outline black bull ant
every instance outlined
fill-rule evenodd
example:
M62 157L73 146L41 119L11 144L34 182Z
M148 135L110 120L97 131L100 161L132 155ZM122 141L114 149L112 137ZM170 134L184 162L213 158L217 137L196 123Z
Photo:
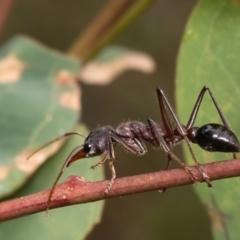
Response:
M165 169L168 168L170 160L173 159L179 163L188 174L194 183L198 181L195 176L191 171L172 151L172 147L178 144L184 139L189 149L196 166L210 188L212 184L208 175L198 162L191 147L190 142L196 144L204 150L211 152L218 152L233 153L233 157L236 158L236 153L240 151L239 141L231 129L210 88L204 86L200 92L186 126L181 124L177 118L173 110L162 89L157 88L157 95L163 124L159 124L150 118L148 118L148 125L138 121L133 121L122 124L115 129L109 126L101 127L91 132L85 140L83 144L78 146L70 153L63 166L52 187L48 198L47 209L49 209L52 196L57 183L65 168L69 166L73 162L83 158L86 158L103 155L102 160L90 168L94 169L102 165L108 159L112 176L105 191L106 195L112 187L116 174L113 163L116 159L114 150L117 143L124 149L133 154L140 156L146 154L147 150L142 140L148 142L153 146L162 149L167 155L168 161ZM207 90L222 121L223 125L215 123L206 124L200 127L193 127L196 117L204 95ZM38 151L52 143L71 135L79 135L84 137L81 133L69 132L46 144L32 153L28 159Z

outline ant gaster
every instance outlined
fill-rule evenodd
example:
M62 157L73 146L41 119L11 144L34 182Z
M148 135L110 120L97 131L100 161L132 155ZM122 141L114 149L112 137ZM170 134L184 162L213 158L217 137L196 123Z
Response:
M153 146L162 149L167 154L168 160L166 167L167 170L171 159L173 159L178 162L189 175L193 182L197 182L195 175L191 172L190 168L183 163L172 151L172 147L178 144L184 139L189 149L196 166L209 186L212 186L211 180L206 172L200 165L195 156L191 147L190 142L195 143L205 151L214 152L220 152L233 153L233 157L236 158L236 153L240 151L240 145L238 139L232 131L213 94L209 87L204 86L199 94L188 121L187 125L182 125L177 118L173 110L162 89L157 88L157 94L162 120L162 124L158 124L150 118L148 118L148 124L144 124L138 121L131 121L120 125L115 129L108 126L98 128L90 133L82 145L76 147L70 154L66 160L50 191L47 204L47 212L50 206L52 196L57 183L65 168L69 166L73 162L83 158L86 158L103 155L102 160L90 168L94 169L102 165L108 159L112 176L105 191L106 195L109 191L116 177L115 169L113 163L116 159L114 149L117 143L124 149L133 154L141 156L145 154L147 150L142 140L148 142ZM200 106L204 95L207 90L224 125L213 123L206 124L200 127L193 127ZM32 153L28 158L43 148L52 143L68 136L76 134L84 137L81 133L70 132L46 144Z

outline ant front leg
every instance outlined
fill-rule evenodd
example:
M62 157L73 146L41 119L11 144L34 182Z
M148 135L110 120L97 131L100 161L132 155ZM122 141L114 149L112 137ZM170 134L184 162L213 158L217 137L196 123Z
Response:
M107 157L109 161L109 166L111 173L112 176L108 184L106 189L105 190L105 194L109 194L108 193L110 190L113 184L116 177L116 173L113 163L114 160L116 160L115 156L114 147L113 139L110 136L108 139L108 151L109 153Z
M101 161L96 164L90 167L90 169L94 169L93 170L99 167L103 164L104 164L108 157L108 155L106 155L100 160Z
M109 160L109 167L111 171L112 176L111 179L108 184L106 189L105 190L105 194L109 194L108 193L110 190L113 184L116 177L116 173L113 163L114 160L117 160L115 159L110 159L108 154L104 156L101 161L97 163L97 164L90 167L90 168L94 170L95 169L99 167L103 164L104 164L107 159Z
M113 163L114 159L109 159L109 167L111 171L112 176L111 179L108 184L106 189L105 190L105 194L109 194L108 193L110 190L113 184L116 177L116 173Z

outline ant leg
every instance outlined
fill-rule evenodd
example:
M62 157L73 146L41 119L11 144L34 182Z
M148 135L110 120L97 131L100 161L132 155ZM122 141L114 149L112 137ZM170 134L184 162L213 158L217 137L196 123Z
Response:
M167 158L167 163L165 167L165 170L169 170L168 169L170 165L170 163L172 159L170 155L168 153ZM172 144L168 144L168 146L171 152L172 152Z
M135 137L126 138L119 133L111 133L110 136L113 139L119 144L126 150L133 154L138 155L144 155L147 151L146 147L145 146L138 137L134 136ZM114 160L117 160L115 156Z
M200 165L196 158L190 145L190 142L187 136L186 132L189 126L193 126L190 124L193 124L195 120L197 111L198 111L201 100L205 91L206 91L204 87L203 90L202 90L195 105L194 109L191 115L187 126L186 129L183 128L177 117L174 112L163 91L159 88L157 88L157 92L159 104L161 109L164 107L163 112L163 114L167 116L167 112L168 112L175 123L177 128L179 132L179 135L184 138L186 142L193 159L196 165L196 166L206 182L209 188L213 186L207 173L206 172ZM158 136L162 135L157 133L157 130L155 130L158 135Z
M182 168L186 171L193 182L194 184L197 182L197 178L193 173L191 169L179 159L176 155L171 152L171 150L161 134L158 133L155 122L150 118L148 118L148 122L153 135L154 139L158 144L158 146L162 148L167 154L169 156L180 164Z
M201 174L203 178L207 184L208 187L213 187L213 185L210 179L210 178L207 173L197 160L190 145L190 143L187 137L185 135L184 138L187 144L189 150L192 156L196 166Z
M168 169L170 165L170 163L172 159L170 155L167 155L167 162L165 168L165 170L169 170Z
M97 163L97 164L90 167L90 169L94 169L93 170L99 167L103 164L104 164L108 157L108 155L105 155L101 160L101 161Z
M223 123L229 131L230 130L231 130L230 124L228 122L220 107L217 102L214 95L209 87L205 86L204 86L208 91L213 102L216 108L221 119ZM236 159L237 159L236 153L233 153L233 158Z
M110 190L113 184L116 177L116 172L114 167L113 162L116 158L115 157L114 149L114 145L113 141L111 137L109 137L108 140L108 149L109 155L108 153L107 157L109 160L109 167L111 171L112 176L108 184L106 189L105 190L105 194L109 194L108 193Z
M231 130L230 126L220 107L217 102L215 98L213 93L212 92L209 87L205 86L204 86L200 92L198 97L194 106L188 122L187 125L187 129L191 128L192 127L194 123L199 110L201 104L205 93L206 93L207 90L209 94L216 109L223 123L227 129Z
M166 151L171 157L173 159L178 162L185 171L187 173L188 173L189 176L194 184L196 184L198 181L197 177L195 175L192 171L190 167L189 167L185 164L174 154L169 150L168 149L164 149L164 151ZM168 151L170 152L167 152Z
M171 163L172 158L168 153L167 155L167 162L164 170L168 170L168 169L170 165L170 161ZM164 189L160 189L159 192L164 193L166 192L166 189L162 188ZM170 150L171 152L172 150L172 146L169 146Z
M56 186L61 176L66 168L67 166L68 168L69 164L74 156L77 152L81 151L82 147L82 145L78 146L74 149L72 151L69 155L68 157L61 168L61 169L51 188L50 191L47 202L46 211L47 218L49 215L49 211L52 197Z
M114 159L109 159L109 167L111 171L112 175L111 180L109 182L105 191L105 195L106 193L107 195L110 190L113 184L116 177L116 173L113 163Z
M186 128L187 130L191 128L192 127L194 123L199 110L201 104L205 93L206 93L207 90L209 94L216 109L225 127L229 130L231 130L230 124L228 122L219 105L216 100L214 95L209 87L205 86L204 86L200 92L198 97L194 106L191 114L188 121ZM235 159L237 158L236 153L233 153L233 158Z

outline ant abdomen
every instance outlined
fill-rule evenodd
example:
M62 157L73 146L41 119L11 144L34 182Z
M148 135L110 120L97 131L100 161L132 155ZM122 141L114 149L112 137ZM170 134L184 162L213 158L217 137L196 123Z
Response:
M203 149L210 152L227 152L231 153L238 152L240 151L240 145L238 140L234 133L231 130L224 126L219 124L213 123L208 124L204 125L196 130L196 134L194 139L197 144Z

